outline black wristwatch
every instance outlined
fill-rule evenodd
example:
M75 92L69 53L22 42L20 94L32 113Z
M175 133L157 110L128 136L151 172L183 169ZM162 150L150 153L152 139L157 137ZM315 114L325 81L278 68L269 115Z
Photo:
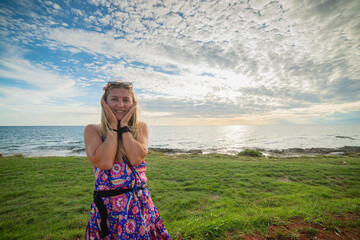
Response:
M123 126L125 127L120 127L119 129L115 129L111 128L110 129L116 132L118 132L119 135L121 135L126 132L131 132L130 128L127 126Z
M123 126L125 127L120 127L118 130L118 134L121 135L126 132L131 132L130 128L127 126Z

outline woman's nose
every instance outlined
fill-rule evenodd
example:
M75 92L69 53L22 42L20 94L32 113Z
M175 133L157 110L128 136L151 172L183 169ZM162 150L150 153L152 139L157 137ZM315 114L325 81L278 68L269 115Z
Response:
M123 107L124 105L123 101L118 101L117 104L118 106Z

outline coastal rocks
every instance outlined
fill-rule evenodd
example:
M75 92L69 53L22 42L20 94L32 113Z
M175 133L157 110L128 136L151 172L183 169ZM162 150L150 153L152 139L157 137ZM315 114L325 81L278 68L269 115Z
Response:
M345 147L335 148L304 148L306 149L300 148L294 148L284 149L278 150L280 149L270 150L263 149L259 151L264 151L270 155L285 156L294 156L315 155L345 155L357 153L360 153L360 146L343 146Z
M197 149L189 150L178 149L162 148L148 148L149 152L160 152L166 154L181 154L185 153L194 154L202 154L202 150Z
M252 148L252 150L258 151L262 153L266 156L282 156L286 157L297 156L302 156L325 155L336 155L340 156L358 153L360 153L360 146L345 146L338 148L298 148L278 149L274 149ZM166 154L206 154L208 151L208 149L203 151L199 149L187 150L182 149L160 148L149 148L149 152L160 152ZM215 150L209 152L216 152Z
M343 146L345 147L337 148L338 151L342 151L346 153L347 154L360 153L360 146Z

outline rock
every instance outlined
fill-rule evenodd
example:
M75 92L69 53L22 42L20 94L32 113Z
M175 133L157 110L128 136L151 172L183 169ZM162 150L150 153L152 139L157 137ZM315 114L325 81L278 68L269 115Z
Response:
M347 154L360 153L360 146L346 146L339 148L336 150L344 152Z
M346 136L334 136L337 138L347 139L356 140L354 138Z

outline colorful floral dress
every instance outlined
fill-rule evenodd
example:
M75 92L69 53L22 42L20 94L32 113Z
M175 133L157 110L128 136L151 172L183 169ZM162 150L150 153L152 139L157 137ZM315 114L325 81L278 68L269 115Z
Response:
M158 212L151 199L149 191L146 187L147 179L145 174L146 170L146 165L143 161L140 166L133 168L134 173L124 161L121 162L114 162L113 166L111 170L104 170L94 167L95 183L95 190L109 190L129 188L133 188L136 179L137 188L144 188L146 189L139 189L135 192L128 192L117 196L101 198L107 210L107 224L110 234L103 239L119 240L122 239L148 239L152 240L159 239L170 239L169 235ZM94 201L91 206L90 218L86 230L85 239L100 239L101 223L100 213Z

